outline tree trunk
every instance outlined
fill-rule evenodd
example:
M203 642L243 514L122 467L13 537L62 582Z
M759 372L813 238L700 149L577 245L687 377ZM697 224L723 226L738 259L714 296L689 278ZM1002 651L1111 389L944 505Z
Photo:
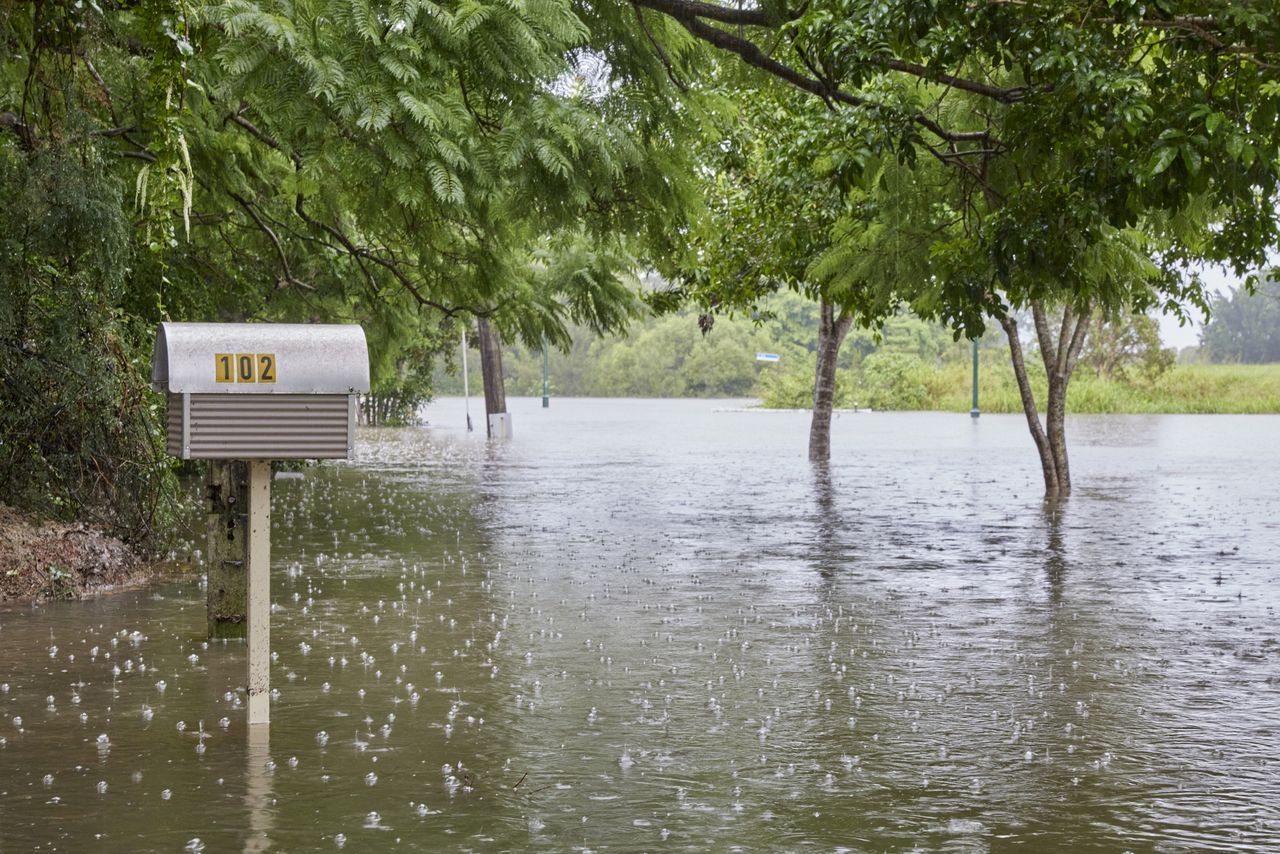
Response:
M1016 320L1007 315L999 319L1009 343L1011 359L1029 429L1041 461L1047 496L1056 495L1059 488L1056 467L1046 434L1040 420L1038 410L1028 376Z
M809 448L809 458L813 461L825 461L830 459L830 429L836 389L836 375L838 354L852 323L852 314L842 310L838 317L832 305L823 300L821 304L818 347Z
M492 327L486 318L477 318L477 346L480 352L486 411L486 420L487 436L493 438L493 423L490 416L507 413L502 364L501 344L498 331Z
M1040 302L1032 302L1032 312L1047 381L1046 417L1042 425L1028 375L1016 321L1008 316L999 319L1009 341L1011 357L1028 426L1040 457L1045 484L1046 498L1053 500L1067 496L1072 489L1065 429L1066 403L1070 380L1076 366L1088 331L1091 309L1087 303L1078 313L1069 306L1064 309L1062 321L1056 337L1050 327L1044 305Z

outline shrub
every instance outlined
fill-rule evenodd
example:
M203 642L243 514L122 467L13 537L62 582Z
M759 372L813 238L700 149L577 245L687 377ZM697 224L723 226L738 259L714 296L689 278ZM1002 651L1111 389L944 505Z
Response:
M816 372L816 356L812 354L790 370L781 370L774 366L764 367L757 385L757 393L765 408L798 409L808 409L812 407ZM835 399L834 404L836 408L851 408L854 404L853 388L848 371L837 370Z
M862 404L876 410L916 410L929 408L931 401L925 380L931 371L919 357L907 353L887 351L877 351L866 358L863 363L859 397Z
M94 522L136 545L157 547L169 529L167 515L175 507L174 480L162 444L160 399L146 388L150 329L128 320L120 308L130 270L130 232L119 182L111 178L94 149L66 155L52 150L27 157L0 145L0 281L0 500L41 515Z

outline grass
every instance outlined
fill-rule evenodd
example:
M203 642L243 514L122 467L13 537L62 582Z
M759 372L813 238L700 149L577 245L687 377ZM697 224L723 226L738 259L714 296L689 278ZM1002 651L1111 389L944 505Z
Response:
M1201 364L1176 366L1153 381L1102 380L1081 368L1072 379L1068 396L1068 411L1075 414L1139 413L1162 414L1257 414L1280 413L1280 364L1254 365L1221 365ZM927 371L921 378L928 392L928 404L922 408L950 411L969 411L971 404L971 364L949 364ZM981 411L995 413L1022 413L1021 403L1012 369L1007 362L985 361L980 364L979 396ZM1027 365L1037 391L1038 402L1043 406L1045 385L1042 369L1036 377L1032 365Z

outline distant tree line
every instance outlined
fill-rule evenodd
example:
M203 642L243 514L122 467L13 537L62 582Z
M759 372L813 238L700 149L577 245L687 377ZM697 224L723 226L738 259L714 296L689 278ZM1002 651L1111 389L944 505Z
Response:
M1210 361L1253 364L1280 363L1280 277L1273 274L1260 278L1252 294L1245 288L1238 288L1226 294L1215 296L1210 302L1211 314L1201 334L1201 346Z
M574 344L567 352L552 348L548 355L549 391L554 396L587 397L762 398L768 406L811 408L818 348L818 304L792 291L781 291L763 301L757 314L722 318L705 331L694 311L638 318L625 336L598 337L583 329L573 330ZM956 339L944 325L924 321L906 311L887 319L879 330L851 329L837 362L835 405L887 409L926 409L934 398L925 388L936 388L938 370L971 362L971 342ZM1160 341L1157 320L1148 314L1098 316L1080 360L1085 371L1099 379L1135 385L1150 384L1173 366L1176 355ZM508 390L515 395L541 396L543 376L542 350L517 343L507 345L503 362ZM440 365L430 384L436 394L461 395L464 386L456 347L448 365ZM982 361L995 365L1007 364L1007 351L994 329L981 339ZM471 390L479 392L478 355L473 352L469 361ZM943 375L967 386L967 373L947 370ZM757 361L759 353L777 354L778 362Z

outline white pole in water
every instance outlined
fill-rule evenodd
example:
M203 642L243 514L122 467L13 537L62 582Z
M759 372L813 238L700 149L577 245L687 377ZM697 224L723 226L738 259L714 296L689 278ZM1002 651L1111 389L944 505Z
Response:
M268 725L270 715L269 673L270 657L270 509L271 465L269 461L248 461L248 534L246 554L247 575L248 681L248 724L253 725Z
M464 407L466 414L466 424L468 433L472 431L473 427L469 411L469 375L467 365L467 355L468 349L466 331L465 326L462 330L462 359L464 390Z

